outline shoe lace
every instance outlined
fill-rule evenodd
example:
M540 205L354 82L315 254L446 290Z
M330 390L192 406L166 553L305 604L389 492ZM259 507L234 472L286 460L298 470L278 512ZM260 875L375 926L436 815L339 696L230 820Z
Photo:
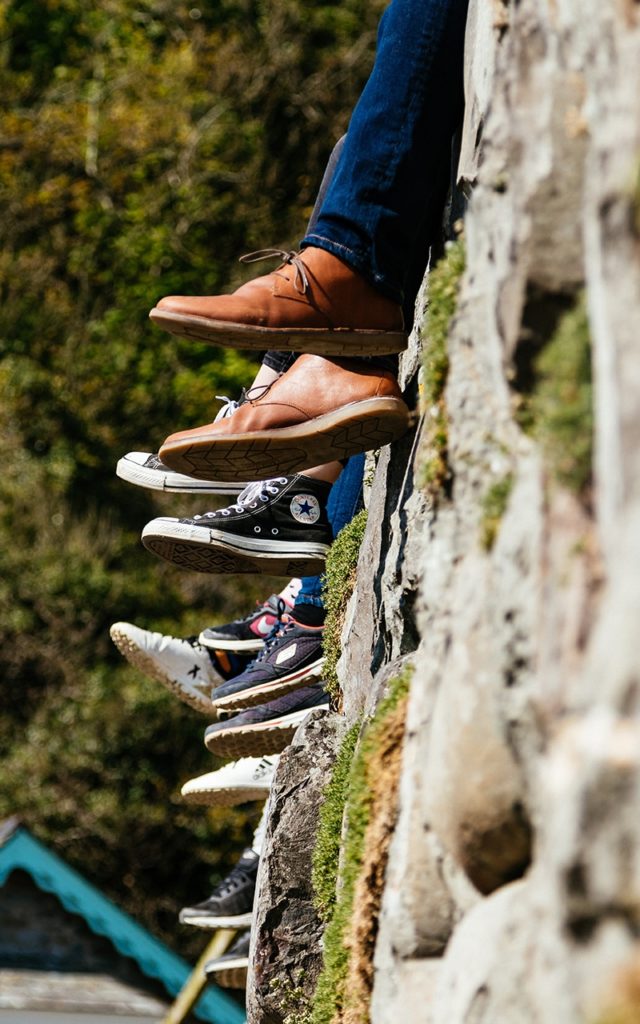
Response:
M231 871L214 889L210 898L226 896L236 891L251 880L250 875L241 864L237 864Z
M249 484L240 494L236 502L226 508L193 516L194 520L199 520L203 518L212 518L231 515L232 509L239 513L246 508L256 508L259 501L268 503L270 495L275 496L279 494L280 486L284 486L289 480L285 476L262 481L256 481Z
M225 396L216 395L215 398L224 403L216 415L214 421L216 423L222 420L230 417L243 402L245 393L243 389L240 400L238 401L233 400Z
M245 671L264 660L267 655L272 651L277 642L294 624L283 619L287 609L285 601L280 597L278 597L277 608L277 618L271 630L265 637L264 645L262 649L256 656Z
M267 259L280 259L283 266L289 264L295 268L294 287L299 294L304 294L310 287L305 265L297 251L288 251L276 248L268 248L255 251L242 256L239 261L244 264L249 264ZM273 272L278 274L277 270ZM285 276L280 274L277 276Z

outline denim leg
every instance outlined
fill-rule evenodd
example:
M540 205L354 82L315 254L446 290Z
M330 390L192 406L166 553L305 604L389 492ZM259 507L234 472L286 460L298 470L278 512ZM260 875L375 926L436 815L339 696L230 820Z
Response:
M331 489L327 505L327 514L332 527L334 538L347 523L349 523L362 506L362 489L365 458L363 453L350 457L340 476ZM294 607L304 604L310 604L323 608L322 587L322 576L302 577L302 585L295 601Z
M337 141L330 155L307 227L308 234L314 230L323 202L332 179L345 142L345 135ZM270 350L262 357L262 363L280 374L286 372L298 357L295 353Z
M443 158L448 160L453 136L463 109L463 47L467 0L393 0L381 18L375 66L352 115L344 147L316 224L300 244L318 246L340 257L396 302L401 302L416 243L434 200L434 180L439 179Z

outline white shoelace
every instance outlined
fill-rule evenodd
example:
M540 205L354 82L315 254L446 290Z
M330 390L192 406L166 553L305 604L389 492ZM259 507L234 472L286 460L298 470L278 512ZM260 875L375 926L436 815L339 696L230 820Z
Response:
M287 478L283 477L260 481L251 482L240 494L236 502L224 509L208 512L201 515L194 515L195 521L203 518L214 518L218 516L229 516L233 510L240 514L245 508L256 508L259 501L268 502L269 495L277 496L280 489L277 485L283 485L287 484Z

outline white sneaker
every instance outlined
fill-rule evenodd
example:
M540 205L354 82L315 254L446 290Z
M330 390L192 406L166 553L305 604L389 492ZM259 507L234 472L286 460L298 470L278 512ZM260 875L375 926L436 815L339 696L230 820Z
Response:
M116 476L128 482L149 489L175 493L188 493L230 495L238 494L247 486L247 482L237 481L229 482L207 481L199 480L187 475L173 472L160 459L157 454L133 451L127 454L118 461L116 468ZM241 403L229 399L225 396L215 396L224 403L216 415L214 422L218 422L231 416Z
M165 685L185 703L199 712L212 716L211 691L223 682L223 678L215 669L208 651L194 638L183 639L143 629L129 623L118 622L111 626L110 635L115 645L129 662L149 677Z
M193 804L231 806L254 800L264 800L268 795L279 759L278 755L259 758L247 757L228 764L220 769L190 780L182 786L181 793L185 801Z
M173 493L190 493L220 495L236 495L246 487L246 482L230 482L206 481L171 471L156 454L134 451L127 454L118 461L115 471L118 477L133 484L149 489Z

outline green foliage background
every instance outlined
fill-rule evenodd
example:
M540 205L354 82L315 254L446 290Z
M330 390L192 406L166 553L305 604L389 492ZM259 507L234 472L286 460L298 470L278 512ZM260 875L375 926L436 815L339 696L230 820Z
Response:
M356 0L308 5L299 0L193 0L195 7L172 0L0 0L0 739L0 818L17 813L40 837L151 929L188 955L197 952L203 938L175 925L178 907L203 897L234 862L254 823L254 810L204 812L180 804L179 783L215 766L201 743L203 720L123 663L108 640L108 625L119 618L185 636L243 613L278 581L190 577L155 561L139 544L139 529L154 514L201 511L202 502L147 494L114 478L114 463L128 449L154 450L168 432L212 419L214 394L236 395L256 367L245 355L166 337L149 325L147 311L161 294L230 290L248 273L235 262L240 253L267 245L294 245L302 234L330 148L340 135L372 61L377 20L384 3Z

